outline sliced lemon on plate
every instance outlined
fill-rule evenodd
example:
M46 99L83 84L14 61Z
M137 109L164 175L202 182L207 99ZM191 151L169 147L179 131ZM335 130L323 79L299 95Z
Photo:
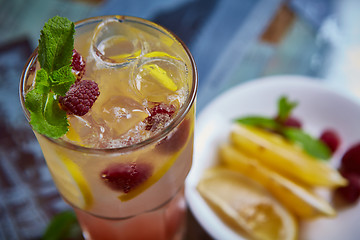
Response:
M58 153L58 157L54 157L48 160L47 163L51 172L54 177L55 182L59 191L65 199L75 206L85 210L90 208L93 202L93 196L90 187L79 166L66 156L62 153Z
M250 239L261 240L292 240L297 238L298 227L294 216L278 202L260 185L251 179L235 171L220 167L215 167L207 170L197 186L198 191L201 195L218 214L221 218L236 230L241 233L245 233Z
M277 171L282 174L297 180L305 184L317 186L334 187L346 185L346 180L333 168L325 161L315 159L303 151L295 145L287 141L282 137L275 134L255 127L245 126L238 124L231 133L230 138L236 147L238 149L243 152L260 160L264 165Z
M253 179L262 185L280 201L286 207L299 217L306 218L314 217L322 215L329 216L333 216L336 214L334 209L330 205L330 204L320 197L315 194L311 190L292 181L284 177L261 164L257 159L252 158L237 150L231 144L225 144L220 147L219 153L221 162L225 164L227 167L240 172L245 175Z

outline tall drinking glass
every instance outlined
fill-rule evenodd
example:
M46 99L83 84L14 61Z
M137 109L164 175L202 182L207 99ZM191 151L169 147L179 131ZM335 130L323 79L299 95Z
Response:
M191 167L197 81L197 73L195 63L188 49L176 36L157 24L139 18L123 16L107 16L91 18L75 23L75 37L74 48L85 61L85 73L80 81L87 79L95 81L98 85L100 94L89 112L82 116L68 114L69 130L64 136L58 139L53 139L34 131L37 138L54 181L64 200L72 206L76 214L86 239L143 239L181 239L184 231L186 206L183 194L184 181ZM36 71L40 68L37 58L39 53L35 50L24 69L20 83L20 98L26 118L30 121L30 115L25 106L25 96L34 86Z

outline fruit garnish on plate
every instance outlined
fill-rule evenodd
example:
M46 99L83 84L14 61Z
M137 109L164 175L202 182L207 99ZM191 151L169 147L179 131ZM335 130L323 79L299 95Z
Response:
M288 215L296 217L295 226L298 220L306 220L319 217L336 217L336 210L331 206L330 202L316 191L319 187L329 193L337 188L346 186L349 182L339 171L330 165L328 160L337 150L342 141L336 131L332 129L325 129L318 139L304 131L302 122L291 112L299 103L289 101L287 97L281 96L278 102L278 112L272 117L254 115L237 118L226 142L219 145L218 165L214 168L221 168L225 171L234 172L243 178L249 179L260 185L268 195L274 198L282 208L286 210ZM200 194L209 204L222 220L228 223L228 218L236 219L238 215L240 202L235 205L234 195L239 194L238 199L242 197L246 199L252 185L237 184L233 181L220 179L216 174L208 174L215 170L211 169L206 171L198 185L198 190ZM247 226L252 224L251 219L245 220L244 224L238 224L236 229L247 232ZM275 237L261 238L252 234L249 239L276 239ZM254 209L255 214L261 214L262 209ZM223 192L223 189L231 189L232 194ZM259 201L262 197L258 195L253 201ZM296 230L292 238L297 239ZM226 178L225 173L221 178Z
M64 103L62 108L59 102L60 96L65 96L74 83L78 86L84 83L78 83L81 79L85 71L85 62L82 57L74 48L74 38L75 30L74 23L63 17L56 16L50 19L44 26L42 30L39 42L37 59L40 64L40 69L37 69L34 87L26 93L25 100L25 105L30 113L30 123L35 131L55 139L61 137L67 133L69 124L67 118L67 111L63 109L82 109L80 114L86 114L82 106L90 107L97 98L98 92L89 99L84 99L78 95L71 97L71 101L72 107ZM93 81L92 87L88 88L81 87L81 90L86 92L95 88ZM79 99L82 103L78 105ZM90 100L90 104L86 103Z
M263 129L276 133L280 135L287 140L298 145L300 147L306 152L317 159L321 159L325 160L331 157L332 153L327 143L319 139L313 137L309 134L302 130L302 126L301 121L292 115L292 111L298 104L297 102L293 102L288 100L287 96L281 96L278 101L278 111L276 115L272 117L262 116L256 116L258 115L242 117L235 120L238 123Z
M285 139L281 136L265 130L251 126L246 126L238 124L230 134L230 139L236 148L247 155L259 160L261 163L283 175L304 184L315 186L336 187L346 185L345 179L339 174L337 170L333 168L326 161L320 161L304 152L303 149Z
M360 143L356 143L351 146L345 153L342 157L340 165L340 172L344 178L348 180L348 185L340 187L336 190L335 194L339 195L347 204L353 204L357 202L360 196Z
M276 200L260 185L250 178L230 169L221 167L214 167L206 171L203 177L198 184L197 188L201 195L226 222L241 234L256 240L291 240L296 239L298 226L294 216Z
M248 177L256 181L262 185L286 207L296 215L302 218L307 218L321 216L335 216L335 210L330 205L330 204L323 199L319 197L307 186L300 185L294 181L283 176L262 164L259 160L251 157L236 149L236 147L231 144L224 144L220 146L219 154L220 162L226 166L227 168L235 170Z

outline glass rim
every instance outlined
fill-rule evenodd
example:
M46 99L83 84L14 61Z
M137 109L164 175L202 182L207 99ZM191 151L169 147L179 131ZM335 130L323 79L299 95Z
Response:
M113 148L94 148L82 146L76 144L65 140L61 138L55 139L48 137L33 130L33 131L54 143L63 147L85 153L99 154L100 153L124 153L138 149L149 145L163 138L167 135L180 124L192 107L195 101L198 87L198 73L194 58L185 44L177 35L160 25L145 19L137 17L120 15L109 15L105 16L101 16L88 18L75 22L75 28L79 27L85 24L99 22L109 18L115 18L122 21L129 20L143 23L151 26L170 35L180 43L190 61L192 70L192 84L187 98L174 119L170 123L169 125L154 135L142 141L129 145ZM32 65L37 58L37 47L27 61L23 69L20 80L19 91L21 106L26 118L30 123L30 114L28 110L25 106L25 79Z

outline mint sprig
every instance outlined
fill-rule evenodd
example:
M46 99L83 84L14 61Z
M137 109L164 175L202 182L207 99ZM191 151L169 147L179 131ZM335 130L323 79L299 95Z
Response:
M76 79L74 75L71 71L71 63L74 45L74 38L75 28L74 23L63 17L55 16L46 23L41 31L38 50L38 59L41 69L37 70L36 75L34 88L26 94L25 101L25 105L30 113L30 123L35 131L39 133L55 139L64 135L68 130L68 122L66 112L59 107L59 96L64 96Z
M73 211L68 210L63 212L59 213L53 217L51 221L45 230L45 231L42 237L42 240L52 240L75 239L79 239L79 240L83 239L82 235L81 228Z
M291 114L292 110L296 107L298 103L289 101L287 97L282 95L278 101L278 114L277 116L279 121L282 123L286 122L286 121Z
M310 135L300 129L294 128L284 128L282 132L283 135L288 139L298 144L309 154L313 156L318 159L327 159L331 156L331 152L329 148L323 142L319 140L314 138Z
M40 34L38 57L41 67L49 73L59 69L64 66L69 66L71 62L72 55L72 51L74 46L74 36L75 30L74 23L63 17L55 16L46 22Z
M247 116L245 117L236 119L236 122L241 123L246 125L250 125L258 127L265 129L268 129L273 131L277 131L281 129L282 127L282 125L278 122L271 118L266 117L262 116Z
M272 131L277 133L281 135L290 141L295 143L299 145L306 152L310 155L318 159L329 159L331 156L331 152L328 146L321 141L313 137L304 131L298 128L290 127L286 126L285 123L290 116L291 116L292 110L296 107L298 103L289 101L286 96L281 96L278 101L278 108L277 112L276 117L254 116L248 116L236 119L235 118L235 122L243 124L257 127Z

